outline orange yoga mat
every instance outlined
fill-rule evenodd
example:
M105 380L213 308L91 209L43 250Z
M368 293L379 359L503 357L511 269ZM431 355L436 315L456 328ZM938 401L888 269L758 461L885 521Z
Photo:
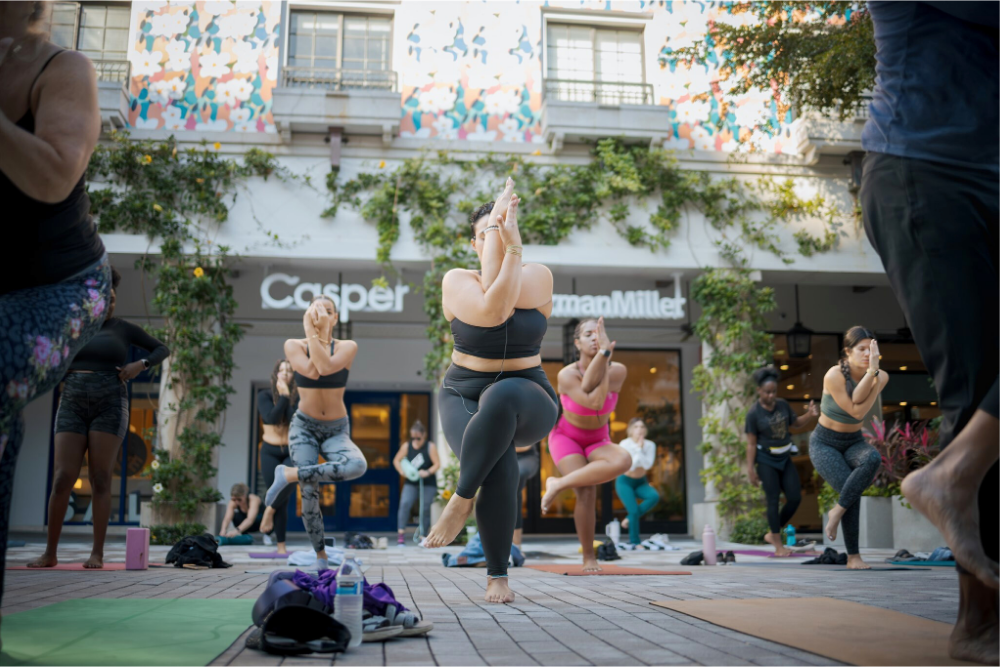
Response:
M952 629L951 625L911 615L853 602L823 597L804 598L699 600L677 601L673 600L655 601L650 604L683 613L732 630L789 646L852 665L961 665L972 664L950 658L948 654L948 639Z
M545 565L526 565L525 567L541 571L570 576L629 575L691 575L690 571L672 571L616 566L618 565L601 564L602 570L597 572L584 572L582 564L574 564L558 565L549 564Z
M84 568L82 562L76 562L74 563L60 563L54 567L44 568L30 568L24 565L12 566L7 566L5 570L19 570L43 572L48 571L86 571L90 572L113 571L122 571L126 569L125 563L121 562L105 563L103 568ZM161 568L170 566L158 563L148 563L149 568Z

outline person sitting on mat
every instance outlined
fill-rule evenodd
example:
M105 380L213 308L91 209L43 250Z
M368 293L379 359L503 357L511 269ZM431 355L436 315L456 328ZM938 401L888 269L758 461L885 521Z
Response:
M253 543L253 539L250 533L259 531L261 518L261 500L259 496L250 493L247 484L237 483L231 488L231 495L222 524L219 543L223 545L249 545ZM232 524L235 528L229 528Z
M628 422L627 431L628 437L620 442L619 446L630 454L632 462L630 469L615 479L615 488L618 496L627 511L628 515L623 521L621 527L629 530L629 544L638 546L642 543L640 532L640 517L655 507L660 499L659 493L648 481L647 472L654 465L656 458L656 444L646 438L648 431L643 418L635 417Z

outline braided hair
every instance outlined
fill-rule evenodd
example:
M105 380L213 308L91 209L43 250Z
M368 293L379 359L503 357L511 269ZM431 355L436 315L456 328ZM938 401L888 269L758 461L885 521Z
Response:
M840 369L845 379L845 387L848 397L852 397L855 386L855 383L850 373L850 368L845 351L853 348L863 340L868 339L875 339L875 334L869 330L862 326L853 326L844 333L844 343L839 362Z

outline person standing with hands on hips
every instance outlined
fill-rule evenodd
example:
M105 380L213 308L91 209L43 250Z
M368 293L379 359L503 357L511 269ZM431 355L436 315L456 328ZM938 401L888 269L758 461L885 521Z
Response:
M797 416L786 401L777 397L777 383L780 378L779 372L771 366L760 369L753 374L753 379L757 387L758 399L746 414L745 431L747 438L747 468L751 484L762 486L766 497L769 532L764 536L764 540L775 547L775 556L786 557L791 553L781 541L781 530L792 518L801 502L801 485L797 470L791 460L793 446L789 428L808 428L814 424L820 414L814 402L810 401L805 414ZM780 507L780 496L783 491L786 499L785 505Z

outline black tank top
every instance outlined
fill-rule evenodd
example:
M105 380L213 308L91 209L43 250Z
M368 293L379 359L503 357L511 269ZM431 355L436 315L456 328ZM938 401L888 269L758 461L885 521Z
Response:
M349 369L345 368L335 373L314 379L308 378L295 371L294 376L295 383L298 388L318 388L322 389L335 388L345 388L349 375ZM331 340L331 356L334 352L334 345ZM309 356L308 346L306 347L307 356Z
M65 200L52 204L36 200L23 193L4 173L0 172L0 199L5 210L11 212L10 224L5 225L5 246L17 249L19 260L0 263L0 294L36 286L57 283L78 273L99 262L104 254L105 248L89 215L90 203L83 175ZM16 123L17 127L34 134L35 120L30 107L30 96L40 76L56 56L62 54L62 49L51 56L44 64L29 88L29 109Z
M418 449L414 449L412 439L408 444L406 457L411 463L415 459L417 455L423 455L423 463L416 469L421 470L426 470L430 469L433 463L428 452L429 445L429 441L425 441L424 445ZM424 486L436 485L436 478L432 475L424 479ZM406 483L417 485L419 482L414 482L406 478Z
M513 315L505 322L494 327L481 327L465 323L456 318L451 321L450 325L453 337L455 350L473 356L486 359L510 359L531 357L539 354L542 340L547 330L547 319L538 309L515 309Z

